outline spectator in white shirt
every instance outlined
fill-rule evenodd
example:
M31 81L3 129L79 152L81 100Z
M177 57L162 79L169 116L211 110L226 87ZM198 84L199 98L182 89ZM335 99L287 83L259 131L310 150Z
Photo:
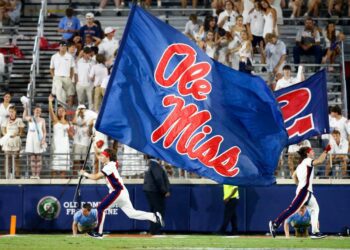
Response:
M276 8L273 8L268 0L261 0L261 10L263 11L264 15L264 21L265 19L264 27L263 36L265 39L266 34L271 33L278 34L277 19L277 13L275 9Z
M242 38L240 49L239 47L238 54L240 59L239 60L239 71L244 72L250 74L252 70L252 56L253 52L251 42L249 39L248 33L246 30L242 30L244 31L241 31L241 40Z
M254 50L258 45L261 58L261 63L265 65L265 58L264 49L265 45L263 35L265 21L263 12L262 12L259 1L255 1L254 3L254 7L249 13L247 19L247 29L249 33L249 36L252 41L252 46Z
M246 24L248 23L249 15L249 14L252 10L253 8L254 10L254 6L255 0L245 0L241 3L243 3L243 10L242 15L244 19L243 18L243 23Z
M1 125L1 123L5 121L8 117L9 113L9 108L15 104L13 104L9 103L11 102L12 94L9 92L5 92L3 95L3 102L0 103L0 127ZM1 137L1 133L0 135ZM0 129L1 131L1 128Z
M107 88L110 77L113 67L109 67L111 68L108 68L108 74L102 81L101 87L102 89L102 94L104 97L106 89Z
M231 30L231 34L232 40L229 42L228 47L230 55L229 58L232 68L239 70L240 59L239 50L240 46L242 46L243 40L241 36L242 32L243 31L247 31L246 25L243 24L243 16L239 15L237 17L236 15L236 20L235 24L232 28Z
M103 80L108 74L108 70L106 66L105 65L105 59L104 55L99 54L96 56L96 60L97 64L93 65L89 76L91 80L94 84L94 109L97 113L98 112L102 101L103 95L103 90L101 86Z
M57 97L60 102L65 103L68 96L72 97L75 93L74 87L71 79L72 79L74 72L74 59L67 51L67 45L65 41L60 42L59 52L55 53L51 58L50 67L50 73L53 80L52 90L51 93Z
M94 46L92 47L91 48L91 58L94 64L96 64L96 55L97 55L99 51L98 47Z
M300 148L305 147L311 147L311 144L309 140L305 140L296 144L290 145L288 148L288 167L290 172L290 176L292 176L296 168L296 167L300 162L300 155L296 152L298 152Z
M89 143L90 143L89 128L88 126L90 121L86 115L86 106L81 104L78 107L72 122L73 123L75 127L75 131L73 145L73 156L74 162L73 171L73 175L76 175L81 166L82 165L88 151Z
M343 115L342 117L341 108L338 106L333 106L335 107L331 107L330 112L331 119L330 120L330 127L331 131L334 130L338 130L340 133L342 138L349 141L350 137L350 129L348 125L348 120Z
M76 82L75 80L76 70L77 55L78 51L76 46L75 43L69 42L67 42L67 53L73 57L74 63L74 69L73 76L71 80L72 80L73 86L75 86ZM67 100L70 101L73 103L74 103L74 96L70 96L71 100Z
M76 68L76 89L78 100L78 104L85 104L87 98L89 109L93 109L93 100L92 96L93 90L93 84L90 78L89 77L92 67L94 64L91 58L91 50L88 46L83 49L83 54L81 58L77 61Z
M217 59L216 53L217 49L217 45L215 41L215 35L212 31L208 31L207 34L207 36L204 42L201 42L198 44L201 49L203 49L203 51L205 51L208 56L214 59Z
M273 81L276 79L277 80L281 78L282 76L282 70L285 64L287 57L287 52L285 43L279 39L278 39L277 35L276 35L272 33L268 33L265 38L266 38L266 42L267 42L265 50L267 66L267 70L269 74L269 81L270 85L273 85Z
M302 29L298 31L296 38L296 45L293 49L293 52L294 64L299 64L300 62L300 56L303 55L313 55L315 59L315 64L320 64L322 59L322 50L320 44L320 36L319 32L315 26L312 18L308 17L305 21L305 27Z
M276 91L280 89L285 88L300 82L304 81L303 67L301 66L299 66L297 77L292 77L291 74L291 69L290 65L285 65L283 68L283 77L277 81L276 85L275 90Z
M67 53L71 55L72 56L75 61L77 57L78 48L77 50L76 44L71 42L67 42Z
M115 52L119 47L119 40L115 39L115 32L116 30L111 27L106 27L104 31L105 35L105 37L99 45L98 47L99 49L99 54L101 54L105 56L106 60L106 65L107 67L111 65L113 61Z
M227 66L230 66L228 60L228 45L229 43L232 39L232 37L230 33L225 31L225 30L220 28L218 32L218 36L217 43L218 47L217 52L217 60L221 63Z
M184 34L190 38L191 40L195 41L196 34L198 33L199 29L200 25L199 27L198 19L196 14L191 14L189 17L189 22L188 20L185 26Z
M25 125L24 124L22 119L17 117L17 112L15 106L11 106L9 109L9 114L8 118L2 121L1 127L1 131L3 136L1 139L2 150L5 152L5 156L2 156L2 159L5 159L5 163L4 165L5 169L4 174L5 172L5 178L10 178L10 174L11 170L10 165L15 171L15 177L20 179L21 171L19 164L19 155L21 148L22 141L20 137L23 135Z
M235 25L236 17L237 16L239 15L238 12L234 9L234 5L232 1L230 0L226 0L225 3L225 10L219 14L218 21L218 27L221 28L225 29L228 32L230 32L231 28Z
M336 164L341 164L341 169L342 177L346 177L347 175L347 164L348 158L347 153L348 155L349 144L347 140L343 138L341 138L340 132L337 130L333 130L329 143L331 146L330 157L331 157L329 161L327 162L325 174L327 178L329 176L331 171L331 167L335 165Z

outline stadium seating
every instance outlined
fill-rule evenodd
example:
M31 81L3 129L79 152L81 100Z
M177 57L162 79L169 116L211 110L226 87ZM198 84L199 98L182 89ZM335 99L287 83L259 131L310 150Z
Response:
M22 106L19 100L20 97L27 94L34 43L33 39L37 33L38 11L40 8L40 0L32 0L24 6L24 17L22 17L15 33L4 39L13 39L19 47L24 53L25 58L21 59L15 58L13 64L7 64L7 73L4 77L10 91L14 93L13 101L19 108L19 115L22 111ZM210 14L212 10L203 7L209 7L208 1L200 1L200 5L196 11L189 8L185 10L181 8L179 1L169 1L163 0L163 8L152 8L150 11L155 15L177 29L183 31L190 13L198 13L202 19L205 14ZM48 117L47 98L51 91L52 82L49 71L50 59L55 50L41 50L40 55L39 74L36 75L36 86L33 104L40 104L43 108L43 116L47 121L48 140L50 140L51 125ZM50 43L56 42L60 40L60 35L57 31L57 27L60 17L64 15L64 10L68 5L70 1L50 1L47 8L49 15L45 20L44 25L44 36ZM327 74L328 80L328 93L329 105L343 105L343 87L345 85L342 73L342 58L339 57L335 66L336 71ZM102 16L96 17L101 23L103 27L111 26L117 28L117 38L121 38L127 19L127 14L129 10L127 7L121 10L121 16L115 16L114 6L111 4L102 12ZM280 27L280 39L286 43L289 52L287 61L292 63L292 52L295 42L295 35L299 27L301 27L301 20L295 19L293 20L286 18L285 25ZM76 8L79 17L84 23L84 13L97 9L98 1L88 2L80 0L81 1L74 1L74 8ZM343 21L338 23L341 28L347 37L344 44L345 48L350 48L350 26L343 25ZM268 77L265 72L261 72L261 66L256 62L254 72L264 78ZM305 76L308 77L314 73L314 65L310 66L306 66ZM50 159L50 153L46 156L45 165L46 171L49 171ZM318 24L321 28L325 26L327 19L320 18ZM350 60L350 51L345 49L345 60ZM284 16L290 16L290 9L284 9ZM313 146L320 147L317 139L313 140ZM27 165L28 159L22 156L23 165ZM288 175L284 175L282 171L277 174L281 177L288 177ZM0 89L0 98L4 92L5 88ZM255 61L258 62L258 55L255 55ZM3 162L0 162L0 168L2 169ZM308 63L310 63L306 58L302 58ZM141 155L135 155L136 159ZM325 13L324 8L321 13ZM145 166L145 161L141 165Z

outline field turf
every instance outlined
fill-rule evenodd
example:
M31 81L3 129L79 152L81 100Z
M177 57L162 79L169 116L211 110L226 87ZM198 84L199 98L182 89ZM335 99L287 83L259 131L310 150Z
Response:
M38 250L45 249L49 250L62 249L62 250L99 249L157 249L161 250L166 249L213 249L254 248L258 249L267 248L293 248L304 249L308 248L319 249L325 248L330 249L342 248L343 249L350 249L350 238L336 237L328 237L324 239L311 239L307 238L303 239L291 237L289 240L281 236L274 239L270 237L262 236L246 236L232 237L218 236L196 235L170 235L158 237L153 237L142 235L123 234L121 235L109 235L101 239L96 239L83 235L77 237L73 237L69 235L34 235L0 236L0 250L6 250L13 249L15 250L28 249Z

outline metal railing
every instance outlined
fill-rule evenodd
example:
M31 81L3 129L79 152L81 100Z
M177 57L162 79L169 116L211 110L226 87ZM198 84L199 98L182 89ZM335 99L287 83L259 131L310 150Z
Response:
M314 172L315 178L320 179L347 179L350 175L350 164L349 160L350 153L346 154L329 154L325 162L319 166L314 167ZM287 179L291 179L292 175L299 163L300 158L297 153L284 153L281 157L278 165L275 171L275 176L278 178Z
M35 156L40 156L40 161L39 163L32 160L32 154L28 153L12 154L8 154L0 153L0 179L58 179L77 178L79 170L82 166L84 160L77 160L76 155L79 159L86 158L79 154L72 153L68 154L58 154L53 153L49 151ZM143 154L118 153L118 170L121 176L126 179L143 179L145 171L148 169L148 160L144 159ZM169 177L177 179L196 179L200 178L199 176L174 167L162 161L161 163L167 172ZM101 170L102 164L95 157L94 153L90 153L86 167L87 172L97 172ZM39 174L37 177L34 172L36 165L34 164L39 164L40 168Z
M344 51L345 47L344 46L344 42L341 42L341 62L342 72L341 70L342 78L342 92L343 108L343 112L346 118L347 116L348 118L348 114L347 97L347 91L346 76L345 59L345 55Z
M47 1L45 0L41 0L41 7L39 15L38 23L37 28L37 35L35 36L34 43L32 59L32 62L30 70L30 78L29 83L27 89L27 96L30 100L29 105L29 112L31 112L31 105L34 101L35 92L36 88L36 77L39 73L40 69L40 38L43 37L44 29L44 24L45 18L47 15Z
M78 156L82 159L81 154L55 154L49 151L41 154L41 169L39 175L40 179L60 179L77 178L79 170L83 164L83 160L78 160L74 157ZM21 153L18 155L13 155L9 154L7 158L4 153L0 153L0 179L39 179L33 174L31 154L25 153ZM328 156L326 161L320 166L315 167L314 171L316 179L348 179L350 176L350 168L349 159L350 154L333 154ZM121 176L126 179L143 179L144 173L148 168L148 160L144 159L141 154L125 154L119 151L118 156L119 165L118 170ZM291 179L292 172L295 170L299 163L299 156L295 153L287 153L282 156L278 166L275 172L275 176L280 179ZM167 172L169 177L175 179L198 179L202 177L173 166L162 161L161 163ZM97 172L101 170L102 164L96 160L94 153L91 153L86 168L87 172ZM345 156L345 158L336 158L336 156Z

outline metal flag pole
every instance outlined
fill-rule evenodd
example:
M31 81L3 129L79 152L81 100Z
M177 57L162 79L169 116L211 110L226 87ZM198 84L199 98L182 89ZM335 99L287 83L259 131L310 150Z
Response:
M80 189L81 183L83 177L84 176L80 175L78 183L76 187L73 199L74 202L77 202L81 195L81 193ZM85 160L82 167L81 166L80 170L84 170L87 164L88 159L90 154L90 152L92 145L94 137L94 133L90 138L90 141L87 153L86 154ZM80 206L81 205L78 205L78 209Z

